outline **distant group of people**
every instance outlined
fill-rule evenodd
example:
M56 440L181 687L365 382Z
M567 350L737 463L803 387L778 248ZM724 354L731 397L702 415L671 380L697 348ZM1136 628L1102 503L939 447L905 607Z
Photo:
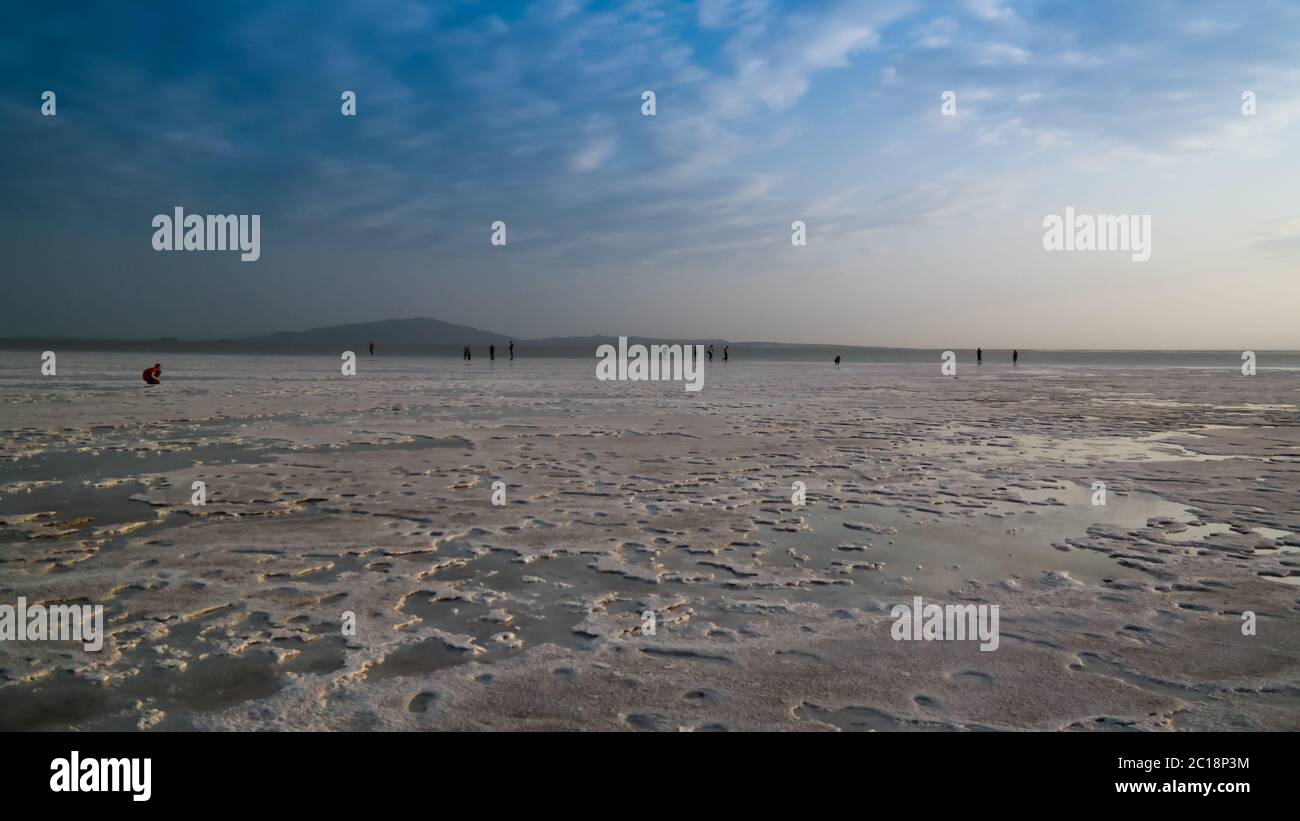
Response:
M977 358L977 364L982 364L983 356L982 348L977 348L976 354ZM1018 350L1013 350L1012 359L1013 365L1017 365L1019 356ZM838 366L841 364L841 356L837 355L834 359L834 364ZM724 363L726 360L726 355L724 350ZM710 360L711 358L711 347L710 349Z
M976 355L977 353L977 364L982 364L983 355L982 348L977 348ZM1018 364L1018 350L1013 350L1012 360L1014 365Z
M152 367L146 368L143 373L143 378L146 383L152 385L159 385L162 371L159 363L155 363ZM463 360L472 361L472 351L470 346L466 345L463 349ZM712 363L714 355L714 345L709 345L706 350L707 359ZM729 345L724 347L722 354L722 362L726 364L729 360ZM514 361L514 342L510 340L508 346L509 360ZM983 348L977 348L976 352L977 364L982 364L983 358ZM1012 365L1018 365L1019 353L1017 349L1012 351ZM489 345L489 361L495 361L495 345ZM370 340L369 345L370 356L374 356L375 343ZM834 359L834 365L841 365L841 356L837 355Z
M145 369L142 375L147 385L159 385L162 371L160 363L156 363ZM471 347L467 345L463 348L463 360L472 362L472 354ZM508 346L509 360L514 361L514 342L510 340ZM706 351L708 361L712 362L714 354L714 345L709 345ZM722 355L722 362L726 364L729 360L729 346L725 346ZM495 345L489 345L489 361L495 361ZM982 348L976 348L977 364L982 364L983 358ZM1018 365L1019 350L1013 350L1012 357L1012 365ZM369 345L370 356L374 357L375 343L370 340ZM834 359L835 366L841 365L841 356L837 355Z
M160 363L156 363L144 369L141 376L147 385L160 385L162 371ZM463 349L463 360L472 361L472 354L471 347L467 345ZM510 340L508 346L509 360L514 361L514 342ZM376 343L372 340L368 342L369 356L375 356ZM489 345L489 359L495 361L495 345Z
M466 345L463 350L463 359L467 361L472 361L472 351L470 346ZM514 344L512 339L508 344L509 361L514 361ZM489 345L489 357L490 361L495 361L495 345Z
M712 362L714 357L714 345L709 345L706 350L707 361ZM729 360L729 345L724 347L722 354L722 362L726 364ZM977 348L976 354L977 358L977 364L982 364L983 358L982 348ZM1019 350L1013 350L1012 357L1013 365L1018 365ZM465 345L463 358L467 360L471 359L470 347ZM512 340L509 345L510 359L513 362L514 354L514 346ZM489 353L490 359L495 360L495 346L489 346ZM834 365L840 365L842 360L838 354L834 359ZM374 346L372 341L371 346L372 356Z

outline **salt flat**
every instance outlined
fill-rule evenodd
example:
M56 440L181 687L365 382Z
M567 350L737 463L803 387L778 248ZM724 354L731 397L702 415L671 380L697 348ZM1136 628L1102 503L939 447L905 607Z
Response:
M1300 729L1300 372L1158 368L962 366L955 380L928 366L713 362L699 394L672 383L597 382L592 360L361 358L354 378L329 357L176 356L165 359L163 385L144 388L139 355L60 353L58 377L42 377L34 353L4 351L0 363L0 601L103 603L108 635L98 654L69 642L0 642L0 729L1233 729ZM893 641L889 608L919 594L935 602L998 604L1002 639L993 653L965 641ZM193 482L206 484L206 505L191 504ZM1242 635L1244 611L1257 615L1256 635ZM1107 484L1107 505L1091 503L1096 481ZM491 504L495 481L506 483L506 505ZM793 483L805 483L806 505L792 503ZM656 613L655 635L642 633L644 612ZM356 614L356 632L344 635L343 613Z

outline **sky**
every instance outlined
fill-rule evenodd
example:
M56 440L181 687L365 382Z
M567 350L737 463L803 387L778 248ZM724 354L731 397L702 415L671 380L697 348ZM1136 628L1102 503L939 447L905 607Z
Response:
M923 347L1300 349L1300 4L1293 2L795 2L715 0L704 2L237 2L204 4L5 3L0 20L0 336L225 338L397 317L430 316L525 338L595 334ZM194 214L260 214L260 259L245 263L232 251L155 251L153 219L179 206ZM1149 215L1151 259L1139 263L1126 251L1046 251L1043 220L1070 207L1082 215ZM342 92L356 92L356 116L342 115ZM492 223L506 223L506 245L492 245ZM791 244L793 222L806 224L806 245ZM643 116L643 91L655 92L655 116ZM44 91L55 92L56 114L42 115ZM1245 91L1254 94L1255 114L1243 114Z

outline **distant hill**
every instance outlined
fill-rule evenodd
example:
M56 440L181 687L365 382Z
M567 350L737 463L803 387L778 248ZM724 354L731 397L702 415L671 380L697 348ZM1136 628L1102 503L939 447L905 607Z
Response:
M454 349L457 354L464 345L479 347L490 345L505 346L513 339L517 347L526 347L534 353L542 351L557 352L578 350L585 354L592 352L601 344L617 344L618 337L596 335L576 337L551 337L539 339L525 339L430 318L411 318L323 327L299 332L279 332L264 336L235 340L236 344L272 351L301 351L359 349L374 340L379 351L396 352L415 352ZM692 340L672 340L632 336L629 340L646 344L712 344L718 348L733 343L720 339Z
M595 350L598 346L605 344L617 345L619 337L596 335L577 337L551 337L526 341L531 346L537 348L575 348ZM694 344L713 345L718 348L722 346L738 344L722 339L677 339L655 338L629 335L629 344Z
M618 337L598 335L526 339L425 317L346 324L233 339L187 340L172 337L134 340L42 337L0 337L0 349L29 351L62 350L138 352L147 362L169 353L292 354L337 354L348 349L364 356L369 342L375 341L377 355L395 354L459 356L465 344L473 347L476 361L485 356L487 345L496 345L499 358L508 356L506 347L513 338L518 358L570 357L591 358L601 344L617 345ZM937 371L941 349L881 347L756 341L733 342L723 339L665 339L632 335L629 342L645 344L691 344L714 345L716 362L729 345L730 361L768 361L811 362L829 366L838 355L844 362L929 365ZM1236 351L1036 351L1021 348L1020 365L1098 365L1128 367L1223 367L1234 371L1241 364ZM1267 367L1300 369L1300 351L1256 351L1267 356ZM984 349L985 369L1010 366L1011 350ZM952 346L966 366L974 360L975 350Z
M465 344L480 349L492 344L503 350L513 338L517 349L525 348L533 355L591 355L600 344L617 344L617 336L554 337L539 339L525 339L469 326L423 317L327 326L298 331L282 331L260 336L211 340L183 340L173 337L143 340L79 339L26 337L22 338L0 338L0 347L18 349L70 348L88 350L157 352L312 353L348 350L363 352L371 340L379 353L459 354ZM691 340L632 337L632 341L647 344L713 344L719 351L730 342L721 339Z
M285 351L362 349L372 340L382 350L427 350L450 346L458 348L468 345L506 345L511 338L505 335L430 318L411 318L321 327L302 331L273 333L265 336L234 340L236 344L254 347L260 350Z

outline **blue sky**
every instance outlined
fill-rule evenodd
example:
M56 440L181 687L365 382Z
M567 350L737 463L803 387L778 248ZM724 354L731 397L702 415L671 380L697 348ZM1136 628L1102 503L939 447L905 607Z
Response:
M354 321L427 315L526 337L593 333L950 347L1300 348L1300 5L1286 2L918 2L472 3L371 0L365 3L8 4L0 15L0 238L5 248L0 335L228 337ZM1081 212L1152 215L1152 260L1135 264L1126 253L1049 253L1042 249L1042 219L1071 205ZM178 205L193 213L260 213L262 259L242 264L236 254L153 251L151 218ZM357 117L340 115L341 91L357 92ZM58 116L40 116L43 90L57 92ZM508 223L508 245L488 243L493 220ZM791 246L791 221L808 224L808 246ZM957 117L939 113L944 90L957 93ZM656 92L657 116L641 116L641 92ZM1242 91L1256 93L1257 115L1241 115Z

